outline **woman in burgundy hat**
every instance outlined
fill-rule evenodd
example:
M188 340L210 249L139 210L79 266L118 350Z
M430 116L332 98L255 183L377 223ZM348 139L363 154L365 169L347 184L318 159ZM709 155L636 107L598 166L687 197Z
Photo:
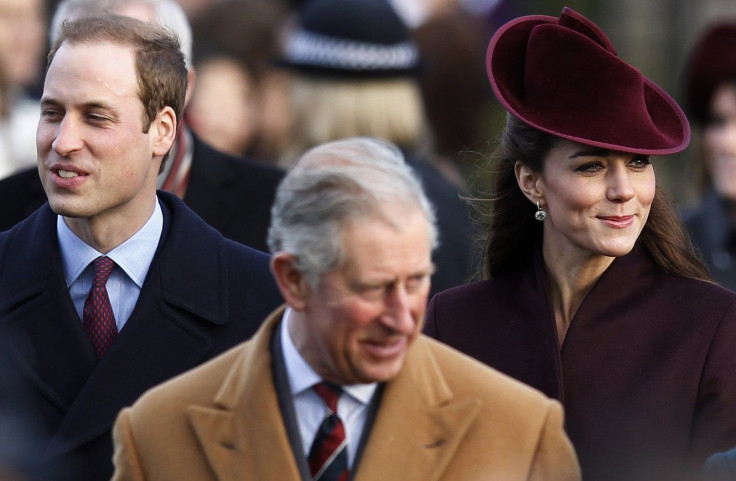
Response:
M669 95L620 58L604 33L593 22L565 7L560 17L526 16L507 23L491 38L486 65L494 93L508 111L506 128L493 165L492 191L475 201L487 225L483 260L484 280L442 292L431 299L424 332L564 402L568 433L577 450L585 480L673 480L693 478L708 454L736 445L736 372L733 353L736 346L736 294L715 284L692 250L675 213L656 184L650 156L677 153L688 145L690 133L685 115Z

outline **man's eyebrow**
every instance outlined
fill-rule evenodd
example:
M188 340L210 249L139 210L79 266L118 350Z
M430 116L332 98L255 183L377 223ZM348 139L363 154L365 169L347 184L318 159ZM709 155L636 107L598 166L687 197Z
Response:
M40 103L42 106L47 105L58 105L61 103L56 100L52 98L48 97L43 97L40 99Z
M109 110L113 111L117 110L117 108L108 103L101 101L90 101L82 104L81 106L86 109L94 109L92 108ZM63 103L51 97L42 97L39 103L43 106L48 106L61 105Z

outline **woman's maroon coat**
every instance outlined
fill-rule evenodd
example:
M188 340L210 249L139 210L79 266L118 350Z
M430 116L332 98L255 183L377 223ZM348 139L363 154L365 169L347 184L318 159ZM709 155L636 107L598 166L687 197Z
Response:
M558 345L554 318L540 252L536 253L526 269L518 275L500 277L446 290L432 298L427 313L425 333L564 402L568 433L578 453L585 481L614 480L665 480L691 479L708 454L736 446L736 294L714 284L663 273L638 246L633 252L614 261L581 304L570 325L561 350Z

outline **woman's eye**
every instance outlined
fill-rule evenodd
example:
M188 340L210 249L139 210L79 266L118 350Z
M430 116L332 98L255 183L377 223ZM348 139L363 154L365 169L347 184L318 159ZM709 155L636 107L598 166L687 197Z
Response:
M637 168L642 168L642 169L651 164L651 160L649 156L637 156L631 161L631 165L632 165Z
M599 171L603 169L603 165L599 162L590 162L592 163L587 163L580 166L576 169L577 171L587 173L594 173Z

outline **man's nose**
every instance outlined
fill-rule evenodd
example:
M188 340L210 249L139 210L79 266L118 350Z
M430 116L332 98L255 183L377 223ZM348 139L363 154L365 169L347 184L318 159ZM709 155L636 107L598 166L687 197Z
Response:
M409 334L414 331L415 325L415 320L412 314L411 305L411 296L407 291L405 286L399 284L388 292L386 298L386 315L384 316L386 324L394 330L405 334Z
M61 121L58 125L55 138L52 143L52 147L60 156L66 156L72 152L81 149L83 143L78 123L74 119L67 115Z

